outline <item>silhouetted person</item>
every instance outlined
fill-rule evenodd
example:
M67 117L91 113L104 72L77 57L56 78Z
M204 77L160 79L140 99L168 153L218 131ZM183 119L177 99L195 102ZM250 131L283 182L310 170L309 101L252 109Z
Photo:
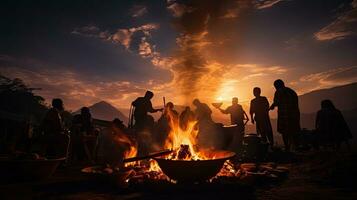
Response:
M154 121L153 117L147 114L150 113L154 113L158 111L162 111L164 109L154 109L152 106L151 99L152 99L154 95L151 91L147 91L144 97L140 97L133 101L132 104L135 108L134 112L135 128L137 130L141 130L147 127L151 129L153 125Z
M182 130L186 130L187 128L188 123L194 121L195 119L195 115L193 111L192 112L189 106L186 106L184 112L183 110L179 117L179 123Z
M322 143L326 143L331 144L337 149L339 149L341 143L345 141L349 148L348 140L352 138L352 135L348 126L340 110L336 109L334 105L331 100L323 100L321 103L321 109L317 113L315 125L316 130Z
M224 114L230 114L231 122L232 125L237 125L237 132L234 136L234 140L233 142L234 148L239 147L242 143L245 132L245 124L244 120L249 121L248 117L242 106L239 104L238 103L238 99L237 97L233 97L232 100L232 105L226 108L227 109L221 109L220 107L216 107Z
M91 135L93 133L93 129L92 118L90 111L88 107L82 107L81 110L81 115L80 113L81 121L81 132L85 133L87 135Z
M165 107L164 111L164 115L170 118L173 118L171 119L177 121L179 116L178 112L174 109L174 104L172 102L168 102Z
M271 111L276 107L278 107L278 121L277 128L278 132L282 134L283 139L286 151L290 151L291 145L297 146L296 139L297 135L300 130L300 114L298 101L298 97L295 91L285 86L284 82L279 79L274 82L274 86L276 89L274 96L274 101L270 108Z
M232 105L226 108L227 109L221 109L220 107L216 107L224 114L230 114L231 124L233 125L235 124L239 126L244 133L244 120L248 120L249 121L248 117L246 113L243 109L243 107L239 104L238 103L238 99L239 98L235 97L233 98L232 99Z
M193 104L196 108L194 112L196 117L199 130L198 136L198 140L200 145L206 148L215 148L219 145L218 142L221 136L219 135L218 130L211 116L212 112L208 105L199 101L198 99L193 100Z
M212 112L208 105L199 101L199 99L194 99L193 104L196 108L194 112L198 121L201 122L213 122L212 118L211 116Z
M140 97L135 100L132 104L135 108L134 113L134 118L135 122L134 126L138 141L139 144L138 149L138 155L145 155L149 153L151 146L152 148L153 139L152 135L154 126L154 118L150 115L147 113L154 113L158 111L162 111L164 109L154 109L152 106L151 99L152 99L154 95L151 91L147 91L144 97Z
M112 127L113 131L118 132L122 132L124 134L128 134L128 130L126 126L124 125L123 121L118 118L115 118L112 122Z
M61 157L66 155L65 140L63 132L63 126L61 117L60 113L64 111L63 101L62 100L57 98L52 100L52 108L49 109L44 118L42 122L42 128L44 135L44 142L43 146L46 156L53 157Z
M111 126L104 128L99 136L98 145L98 159L101 164L108 164L115 167L120 167L124 164L122 162L124 158L124 152L130 149L132 147L135 145L128 144L128 141L134 141L125 131L127 130L125 126L121 120L116 118L111 122Z
M251 119L253 124L256 123L256 130L259 135L261 135L263 141L268 141L271 146L274 146L273 133L269 115L269 103L266 97L262 96L260 96L261 94L261 90L258 86L253 89L253 93L255 97L250 103L250 111Z
M172 129L178 126L179 116L178 112L174 109L174 105L172 102L168 102L167 104L166 102L165 108L162 115L158 121L158 131L155 132L155 136L156 142L158 145L163 146L168 135Z

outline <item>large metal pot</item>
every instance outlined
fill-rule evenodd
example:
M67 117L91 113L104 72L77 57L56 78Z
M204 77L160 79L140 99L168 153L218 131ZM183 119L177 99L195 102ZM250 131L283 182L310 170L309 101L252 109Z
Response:
M171 179L175 180L179 182L200 182L205 181L215 176L221 169L225 161L234 157L236 153L227 151L217 158L208 160L189 161L185 160L172 160L164 158L154 158L157 162L164 174L168 176Z
M243 144L243 160L248 161L263 161L266 156L268 152L268 145L267 143L262 141L261 137L260 137L256 134L249 134L245 136L244 135Z

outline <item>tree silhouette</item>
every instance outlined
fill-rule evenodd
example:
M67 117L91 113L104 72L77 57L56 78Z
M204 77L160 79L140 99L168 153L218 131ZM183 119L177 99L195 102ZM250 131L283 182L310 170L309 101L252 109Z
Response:
M42 117L46 111L47 107L44 102L44 98L33 93L34 90L38 90L41 88L31 88L27 86L22 80L17 78L13 79L8 78L4 76L0 75L0 111L16 114L28 119L30 116L35 123L39 123Z

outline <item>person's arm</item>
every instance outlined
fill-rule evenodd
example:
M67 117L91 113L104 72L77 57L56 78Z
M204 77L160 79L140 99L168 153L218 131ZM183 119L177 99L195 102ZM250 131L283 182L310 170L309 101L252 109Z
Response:
M266 110L267 111L269 111L269 102L267 98L265 96L264 107Z
M246 122L250 121L249 120L249 118L245 111L243 109L243 112Z
M272 104L269 109L272 110L274 110L275 107L278 106L278 97L277 90L274 95L274 99Z
M252 124L254 124L255 123L254 118L254 104L251 100L250 107L250 113Z
M225 109L223 109L219 107L218 109L219 109L221 113L225 114L229 114L229 111L230 107L228 107Z
M162 108L158 109L154 109L152 106L152 104L153 103L149 102L149 106L147 107L149 107L148 112L153 113L155 113L159 111L163 111L163 109Z

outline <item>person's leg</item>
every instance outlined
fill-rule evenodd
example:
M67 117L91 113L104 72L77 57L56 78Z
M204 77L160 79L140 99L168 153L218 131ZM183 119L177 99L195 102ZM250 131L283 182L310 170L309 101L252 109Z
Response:
M274 146L274 140L272 131L268 130L270 131L267 131L267 136L269 143L271 147Z
M258 120L257 122L256 120L256 130L258 135L260 135L263 142L267 142L267 137L266 132L264 128L262 123Z
M285 134L287 133L282 133L282 136L285 148L285 151L290 151L290 142L289 139L290 141L289 135Z

